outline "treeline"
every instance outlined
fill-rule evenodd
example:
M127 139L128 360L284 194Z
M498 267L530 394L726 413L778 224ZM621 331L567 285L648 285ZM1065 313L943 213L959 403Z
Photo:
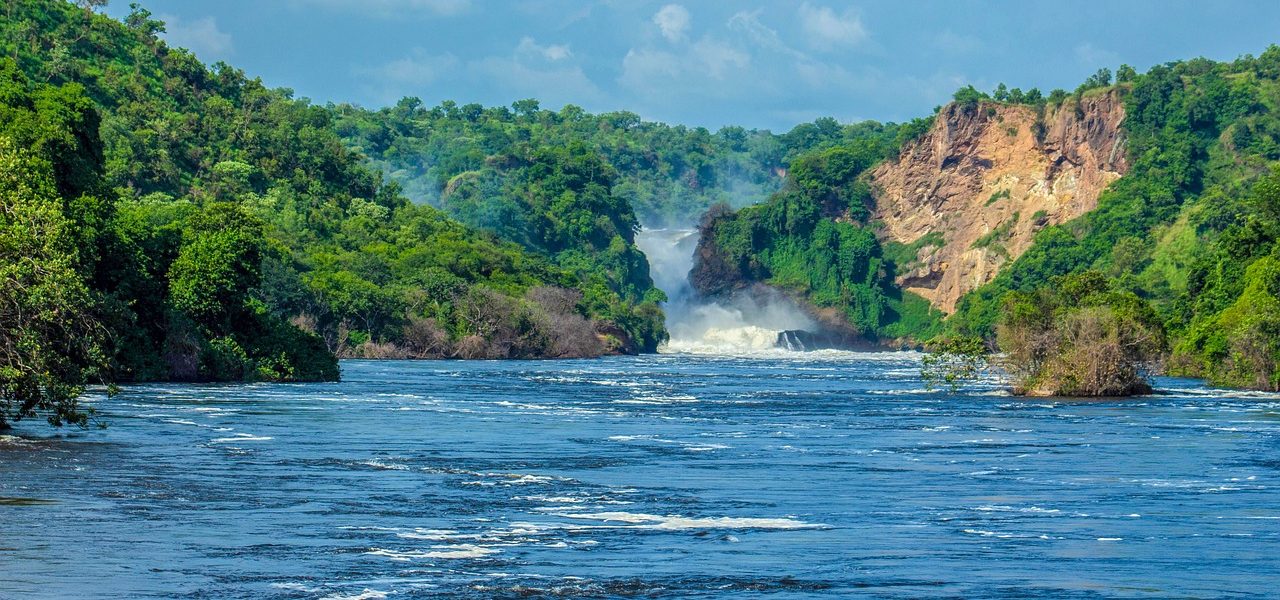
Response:
M652 227L692 225L714 204L725 203L737 208L756 203L778 190L792 161L803 152L833 147L860 136L859 125L843 125L831 118L821 118L781 134L732 126L712 132L704 128L648 122L628 111L591 114L571 104L556 112L541 108L535 99L516 101L509 107L484 107L478 104L459 105L449 100L430 108L416 98L404 98L395 106L373 111L349 105L332 106L339 132L352 149L365 155L402 186L410 198L439 207L469 225L497 231L522 241L526 218L540 219L538 208L521 184L529 178L528 168L538 163L537 153L550 148L572 148L577 153L598 155L610 168L609 185L618 202L630 204L639 220Z
M961 88L953 96L953 102L969 108L974 107L981 102L994 102L1008 104L1027 105L1037 107L1048 105L1058 106L1068 99L1073 98L1078 102L1083 95L1091 90L1109 88L1113 81L1112 72L1107 68L1101 68L1083 82L1072 92L1061 89L1054 89L1046 95L1038 88L1032 87L1025 91L1018 87L1010 88L1002 82L990 93L983 92L970 85ZM1119 67L1116 72L1114 82L1118 84L1130 83L1138 77L1134 68L1126 64Z
M1096 273L1150 306L1165 343L1148 354L1167 359L1166 372L1204 377L1214 384L1272 390L1280 389L1280 307L1277 235L1280 230L1280 174L1276 172L1280 151L1280 47L1272 46L1258 57L1246 56L1228 63L1197 59L1156 66L1141 75L1122 68L1117 88L1125 97L1130 171L1102 192L1097 209L1075 220L1040 231L1030 249L1002 271L995 280L963 298L949 324L953 334L996 338L1021 294L1035 294L1058 285L1062 276ZM1068 326L1067 320L1043 325L1055 336Z

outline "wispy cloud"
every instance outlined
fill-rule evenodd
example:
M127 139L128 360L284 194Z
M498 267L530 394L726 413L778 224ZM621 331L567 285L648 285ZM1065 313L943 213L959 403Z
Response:
M664 6L654 15L652 20L659 28L663 36L670 41L675 42L683 40L686 36L691 24L691 16L689 12L684 6L677 4L669 4Z
M414 48L409 55L372 68L358 70L360 74L369 77L383 88L399 90L407 94L412 90L437 82L456 68L460 62L453 54L432 55L420 48Z
M1117 53L1104 49L1096 47L1090 42L1086 42L1080 44L1075 47L1075 53L1080 62L1091 67L1100 67L1110 65L1119 62L1119 56Z
M540 45L531 37L526 37L522 38L516 50L517 55L526 55L539 57L549 61L560 61L572 57L572 53L568 44L562 44Z
M958 34L950 30L946 30L933 37L933 45L942 51L954 54L966 54L979 51L985 46L980 38L970 35Z
M603 102L605 95L575 62L573 53L567 45L556 44L544 45L527 36L520 39L510 53L461 60L451 53L431 54L419 48L405 56L371 68L357 69L358 74L364 77L365 92L386 104L405 96L471 101L483 98L469 98L444 90L458 88L481 94L490 92L494 95L513 99L534 97L550 104L587 104Z
M859 44L867 38L867 33L858 15L849 9L838 15L830 7L816 6L806 2L800 5L798 14L801 25L806 34L810 44L819 49L829 49L840 46L851 46Z
M158 15L159 19L166 23L165 41L171 46L187 48L204 61L226 58L233 52L233 43L230 35L220 30L214 18L208 17L186 20L170 15Z
M471 6L471 0L292 0L295 4L316 6L333 10L355 11L364 14L371 14L383 17L391 17L422 13L445 16L458 14L467 11Z

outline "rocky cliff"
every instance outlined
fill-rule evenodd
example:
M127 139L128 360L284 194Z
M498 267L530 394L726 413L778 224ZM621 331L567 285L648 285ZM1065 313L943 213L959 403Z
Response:
M883 223L881 240L917 246L916 261L900 266L897 280L901 286L924 297L941 310L951 313L962 295L993 279L1001 267L1027 250L1039 229L1078 217L1096 207L1100 191L1127 170L1121 124L1125 117L1123 101L1114 91L1065 101L1061 106L1038 110L1030 106L983 103L967 107L955 104L944 107L925 136L905 146L897 159L884 162L870 173L876 204L872 219Z

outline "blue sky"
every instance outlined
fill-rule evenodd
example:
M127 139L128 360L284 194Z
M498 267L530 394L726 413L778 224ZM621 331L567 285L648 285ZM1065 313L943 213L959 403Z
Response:
M370 108L391 104L403 96L417 96L432 106L445 99L498 106L531 96L550 109L572 102L590 111L631 110L648 119L714 128L729 124L780 131L824 115L846 122L868 119L899 121L926 115L965 83L989 90L1002 81L1013 87L1070 90L1098 68L1128 63L1142 70L1156 63L1197 56L1226 60L1280 43L1280 2L1129 1L1053 2L955 0L932 2L737 1L531 0L142 0L143 5L168 23L169 42L191 49L206 62L225 60L274 87L288 87L317 102L353 102ZM114 0L106 11L117 18L129 12L126 0Z

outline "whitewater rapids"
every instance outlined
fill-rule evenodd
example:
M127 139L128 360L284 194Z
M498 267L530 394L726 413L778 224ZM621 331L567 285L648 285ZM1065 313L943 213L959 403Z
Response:
M697 229L645 229L638 234L636 243L648 258L654 283L668 295L668 302L663 306L671 339L658 350L667 353L715 354L724 355L788 352L777 347L778 336L783 330L814 329L814 323L796 307L783 300L761 301L749 298L738 298L731 302L708 301L698 298L689 281L689 274L693 266L698 237Z

